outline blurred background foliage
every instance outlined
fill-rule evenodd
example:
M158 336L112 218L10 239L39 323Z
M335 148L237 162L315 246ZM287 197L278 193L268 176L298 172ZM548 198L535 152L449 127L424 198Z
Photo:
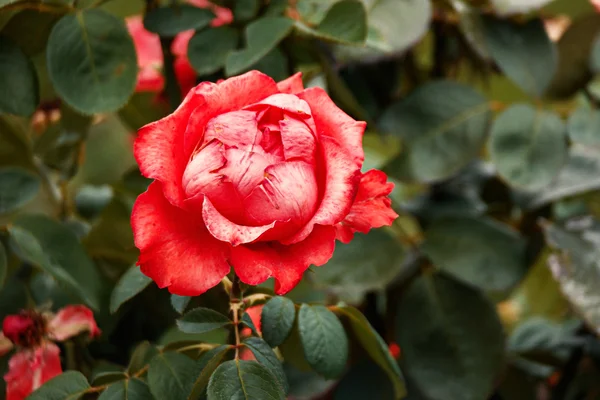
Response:
M133 0L0 0L0 318L21 308L46 306L57 309L68 303L82 302L93 308L104 336L89 346L71 349L68 367L92 376L125 367L135 346L143 340L162 345L186 339L224 343L228 334L222 329L212 336L183 334L174 327L176 298L146 282L139 294L110 314L111 292L138 257L128 220L133 202L149 182L139 174L131 151L137 128L168 114L182 97L167 61L165 91L134 93L137 67L134 47L123 19L146 14L146 28L158 33L170 44L175 33L196 29L186 53L199 81L216 80L256 68L280 80L300 70L306 86L323 86L340 107L355 118L367 121L365 169L382 168L396 184L392 197L400 217L391 228L360 235L349 245L338 244L334 258L324 267L311 269L288 297L298 302L349 303L359 307L386 342L400 345L399 361L411 400L550 399L600 399L600 119L600 14L588 0L253 0L213 1L234 11L234 22L224 29L211 27L201 15L165 14L172 2ZM393 399L390 380L354 346L351 361L340 381L329 381L307 371L284 352L292 399ZM227 303L218 287L191 302L218 310ZM94 62L99 78L91 76Z

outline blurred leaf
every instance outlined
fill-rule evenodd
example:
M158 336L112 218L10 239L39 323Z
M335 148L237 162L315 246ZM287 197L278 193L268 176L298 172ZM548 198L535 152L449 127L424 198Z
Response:
M559 251L548 259L548 264L553 276L559 283L562 291L576 312L582 316L596 332L600 333L600 232L600 223L590 217L579 220L575 220L563 227L557 224L545 223L543 226L548 244Z
M396 362L392 357L385 342L373 328L365 316L360 311L355 308L347 306L337 306L332 310L338 311L348 319L356 336L364 349L372 359L388 377L393 386L394 398L398 399L403 398L406 394L406 389L402 374Z
M527 265L525 255L526 242L518 233L507 226L487 218L450 218L437 221L425 232L425 240L421 248L424 254L432 260L433 264L462 281L487 291L507 293L522 279L527 271Z
M497 12L502 15L524 13L542 8L545 5L549 3L554 0L492 0L492 4Z
M246 21L251 19L255 17L261 5L259 0L238 0L235 2L235 6L233 10L234 16L236 21Z
M191 359L181 354L170 352L159 354L152 359L148 372L148 382L152 395L157 399L183 400L187 400L196 379L200 373L199 364Z
M224 363L219 366L211 377L208 387L208 398L212 400L230 400L238 397L246 399L262 399L285 400L285 394L282 387L278 383L274 384L275 377L264 367L257 362L240 360L235 359Z
M387 165L386 170L390 175L403 179L430 182L444 179L456 173L478 155L485 141L490 113L489 105L485 98L468 86L449 81L434 81L421 86L403 101L391 105L381 117L380 125L385 131L398 136L403 140L401 154Z
M143 274L138 266L133 266L122 276L115 286L111 295L110 304L110 312L115 313L121 305L145 289L152 281L152 279Z
M40 190L40 180L38 176L31 173L24 169L17 167L9 167L5 168L0 168L0 214L9 213L23 206L33 199Z
M8 267L7 253L5 248L1 241L0 243L0 288L5 285L4 284L6 279Z
M75 203L78 214L87 219L93 219L99 216L97 215L102 212L113 199L114 193L113 189L107 185L98 186L86 185L79 190L75 196Z
M26 400L76 400L82 397L90 387L88 382L84 375L76 371L67 371L46 382L38 389L28 396Z
M118 114L121 119L131 130L136 131L143 126L162 118L166 115L166 108L161 103L156 93L134 93L125 106L118 110Z
M17 276L13 275L7 279L6 284L0 289L0 320L4 320L5 317L10 314L15 314L27 307L29 296L27 291L28 289L22 281Z
M451 0L452 5L459 16L459 26L464 36L470 45L481 58L486 61L490 58L485 41L485 36L483 30L483 21L481 13L474 7L467 4L467 2L463 0Z
M264 13L265 16L281 16L285 11L289 5L289 0L270 0L268 5Z
M227 57L225 67L226 76L238 75L257 62L276 46L282 40L290 33L294 23L291 19L282 17L262 17L249 24L246 28L246 49L230 52Z
M144 27L149 31L167 37L173 37L179 33L188 30L199 30L208 26L215 17L214 13L208 9L204 8L200 8L185 4L181 4L170 7L161 7L150 10L146 15L144 19Z
M290 386L289 395L291 398L299 400L309 400L313 399L318 395L326 392L338 382L331 380L327 380L312 370L308 371L300 371L286 362L284 368Z
M131 375L135 374L147 365L158 353L158 349L147 341L144 341L137 346L133 352L131 356L127 370L127 374Z
M128 379L128 375L124 372L119 371L117 372L104 372L94 373L91 383L92 386L98 386L105 385L109 384Z
M485 40L490 55L496 62L502 71L526 92L531 95L539 97L545 92L556 72L558 60L556 50L546 33L543 22L539 19L533 19L526 23L519 25L509 21L486 17L483 21Z
M365 41L367 34L367 17L364 4L359 0L342 0L333 4L319 24L317 28L312 28L297 20L296 27L303 32L321 39L340 43L361 44Z
M32 56L40 53L45 50L50 33L54 25L63 15L59 13L50 13L26 9L13 16L2 30L2 35L10 39L27 55Z
M227 56L236 49L239 39L238 31L230 27L224 26L212 28L196 32L189 42L188 47L188 57L192 66L200 76L215 73L225 66Z
M221 328L232 323L232 321L226 316L214 310L206 308L199 307L189 311L177 320L177 326L182 332L189 333L204 333Z
M401 298L396 317L396 341L403 351L402 364L404 373L412 379L426 398L440 400L449 399L480 400L488 397L503 366L504 340L501 323L492 304L478 291L441 274L422 276L413 281L411 285Z
M386 375L372 361L368 360L352 366L349 371L340 381L334 392L333 400L359 400L370 399L385 400L400 399L404 397L395 396L393 387Z
M89 9L64 16L53 28L48 43L47 54L48 74L59 96L76 110L85 114L114 111L122 107L134 91L137 78L137 60L133 42L122 20L106 12L95 9Z
M348 339L342 325L335 314L322 305L317 305L311 306L304 303L300 308L298 315L298 329L302 346L306 360L311 366L316 371L327 378L339 377L345 368L348 357Z
M527 104L516 104L506 110L496 118L492 127L489 145L490 155L501 176L511 185L534 191L549 185L556 177L566 161L567 154L566 137L566 128L558 115L548 111L538 110Z
M373 230L366 234L357 233L351 243L347 244L338 243L333 256L324 268L316 268L313 276L315 283L332 291L343 299L353 302L359 301L366 292L385 288L402 270L406 253L401 243L394 238L384 230Z
M278 383L283 389L286 394L288 393L289 387L281 362L268 344L262 339L258 337L250 337L244 340L243 344L248 347L255 357L257 361L269 370L271 374L275 377Z
M30 140L28 138L27 126L19 118L6 115L0 115L0 166L21 166L29 169L33 169L33 154Z
M575 19L557 43L558 55L558 67L550 86L547 91L547 95L556 98L569 98L586 85L592 79L592 74L590 70L590 55L593 43L600 30L600 14L596 13L589 13L579 18Z
M198 362L201 373L195 381L190 395L187 399L205 399L208 384L210 379L214 372L223 360L228 351L232 349L233 346L229 345L223 345L208 351L200 358Z
M591 51L590 62L590 68L593 73L600 73L600 35L597 35L592 45Z
M9 39L0 36L0 112L8 113L17 115L26 116L33 114L39 102L39 93L37 76L32 63L26 56L20 48Z
M182 314L185 310L189 304L192 298L193 297L187 296L181 296L173 294L171 296L171 304L174 310L180 314Z
M289 335L293 327L296 313L294 303L290 300L281 296L277 296L270 299L264 306L261 313L261 328L264 340L272 347L276 347L283 343Z
M289 71L288 58L279 47L275 47L255 64L251 68L264 73L277 81L285 80L289 76Z
M102 278L98 272L95 265L85 252L74 233L68 228L42 215L22 215L17 218L9 229L11 239L22 256L29 262L38 266L50 274L73 294L83 301L92 308L96 310L100 310L100 299L102 287Z
M568 132L571 139L575 142L590 146L600 146L600 110L589 107L580 107L570 115L568 121Z
M140 379L132 378L111 385L101 394L98 400L146 400L151 398L151 394L148 385Z

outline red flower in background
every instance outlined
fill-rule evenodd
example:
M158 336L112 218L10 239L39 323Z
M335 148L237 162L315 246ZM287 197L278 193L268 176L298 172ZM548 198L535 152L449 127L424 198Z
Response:
M4 355L16 345L17 351L9 361L9 371L4 377L7 388L6 400L20 400L24 399L44 383L62 372L60 357L60 348L52 341L63 341L83 332L89 332L92 337L99 335L100 333L91 311L86 306L76 305L63 308L55 315L39 313L35 311L24 311L17 315L10 315L4 318L0 340L0 355Z
M163 74L163 56L159 36L146 30L143 25L143 16L134 16L126 19L126 25L133 39L137 54L139 71L136 92L159 92L163 90L165 82ZM177 79L184 96L196 83L196 74L189 62L187 56L187 47L189 41L194 34L194 30L183 32L175 37L171 49L175 59L174 68ZM210 24L214 27L229 24L234 20L231 10L213 4L207 0L188 0L189 3L197 7L211 9L216 16Z
M595 8L597 12L600 12L600 0L590 0L590 2L594 8Z
M139 130L133 150L143 176L154 179L147 191L137 198L132 214L132 224L136 246L140 249L139 264L143 273L152 278L159 286L179 295L199 295L219 283L232 266L241 281L254 286L271 277L275 277L275 292L285 294L298 283L309 265L324 265L332 257L336 238L349 243L355 231L366 232L371 228L390 224L397 216L386 197L393 188L381 171L360 172L364 160L362 137L366 124L354 120L337 107L324 90L317 88L304 89L299 73L278 84L269 77L256 70L216 83L204 82L192 89L174 113Z

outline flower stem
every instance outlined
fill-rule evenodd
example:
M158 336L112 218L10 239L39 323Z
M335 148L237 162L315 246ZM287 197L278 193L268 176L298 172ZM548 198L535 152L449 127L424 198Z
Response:
M233 319L234 330L235 340L235 358L238 359L239 357L240 338L239 325L239 312L243 304L240 299L240 293L239 278L234 275L232 282L232 287L230 293L230 309L232 313Z

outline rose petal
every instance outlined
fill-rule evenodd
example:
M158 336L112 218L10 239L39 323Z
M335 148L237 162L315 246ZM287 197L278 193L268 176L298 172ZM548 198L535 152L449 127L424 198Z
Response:
M255 327L258 333L261 333L261 316L264 305L257 305L259 306L254 306L250 307L244 311L249 315L249 316Z
M245 108L252 110L257 110L262 108L265 106L270 106L275 107L294 115L298 116L302 116L305 118L309 118L311 114L311 108L306 101L293 94L278 93L270 96L262 100L248 106Z
M291 237L280 240L283 244L290 244L299 242L305 239L311 232L315 224L328 225L335 225L346 217L353 203L358 187L358 183L360 179L360 167L354 162L349 154L333 139L326 136L320 138L323 151L325 178L323 198L311 220L301 229Z
M57 341L62 341L86 331L93 337L100 335L101 332L97 325L92 312L90 309L82 305L71 305L63 308L51 319L48 325L48 330L51 337Z
M313 166L301 161L277 163L265 169L265 177L262 183L254 189L244 202L248 216L254 222L261 224L266 224L273 221L285 221L290 220L300 226L308 221L313 215L317 205L318 187L314 173Z
M299 72L284 80L277 83L277 86L280 92L285 93L292 94L296 94L303 91L304 89L302 78L302 74L303 73Z
M231 252L231 263L241 281L251 285L256 285L262 283L271 276L275 278L275 292L281 295L287 293L300 281L305 270L311 265L319 266L325 264L333 254L335 243L335 229L330 226L319 226L314 227L311 234L302 242L287 246L275 242L265 243L259 243L234 247Z
M313 132L305 122L294 118L284 118L279 122L284 155L287 161L288 160L300 159L312 165L315 165L316 140Z
M255 103L277 92L277 86L274 80L266 75L257 71L251 71L246 73L223 81L217 84L205 82L196 87L195 92L200 99L198 108L186 119L187 127L184 142L184 153L188 158L204 135L205 128L210 120L218 115L233 111L237 111L250 104Z
M362 145L362 138L367 123L355 120L339 109L322 88L314 87L305 90L297 95L309 104L317 129L316 133L320 136L323 135L333 137L340 144L360 167L364 160L364 153Z
M265 170L270 166L280 161L277 157L267 153L249 152L234 148L226 149L227 164L220 172L228 178L236 188L242 198L246 197L253 191L256 186L262 182L265 176Z
M160 288L168 287L171 293L188 296L199 295L218 284L231 268L226 260L228 248L225 244L216 240L208 233L203 222L199 217L171 205L164 197L161 188L161 182L152 182L147 191L139 196L134 205L131 218L135 244L140 250L139 264L143 273L152 278Z
M153 66L158 65L162 66L163 62L163 56L161 48L160 39L158 35L146 30L143 24L143 19L141 15L125 18L127 28L133 40L137 56L138 64L140 67Z
M6 382L7 400L22 400L49 380L60 374L62 371L60 360L60 350L57 345L47 341L44 345L33 350L22 350L13 355L9 361L9 372L3 376Z
M187 58L187 54L188 46L189 42L196 32L193 30L187 30L176 35L171 45L171 51L174 56L178 58Z
M394 183L388 182L386 174L378 170L371 170L362 175L356 198L348 214L343 221L336 225L338 239L344 243L348 243L353 237L355 232L367 233L372 228L377 228L391 225L398 215L391 207L391 200L387 197L392 191L394 187Z
M260 149L259 144L262 136L258 129L256 113L251 111L247 111L239 110L219 115L208 122L204 136L203 143L209 143L211 140L216 139L230 147L234 147L248 151L256 150Z

